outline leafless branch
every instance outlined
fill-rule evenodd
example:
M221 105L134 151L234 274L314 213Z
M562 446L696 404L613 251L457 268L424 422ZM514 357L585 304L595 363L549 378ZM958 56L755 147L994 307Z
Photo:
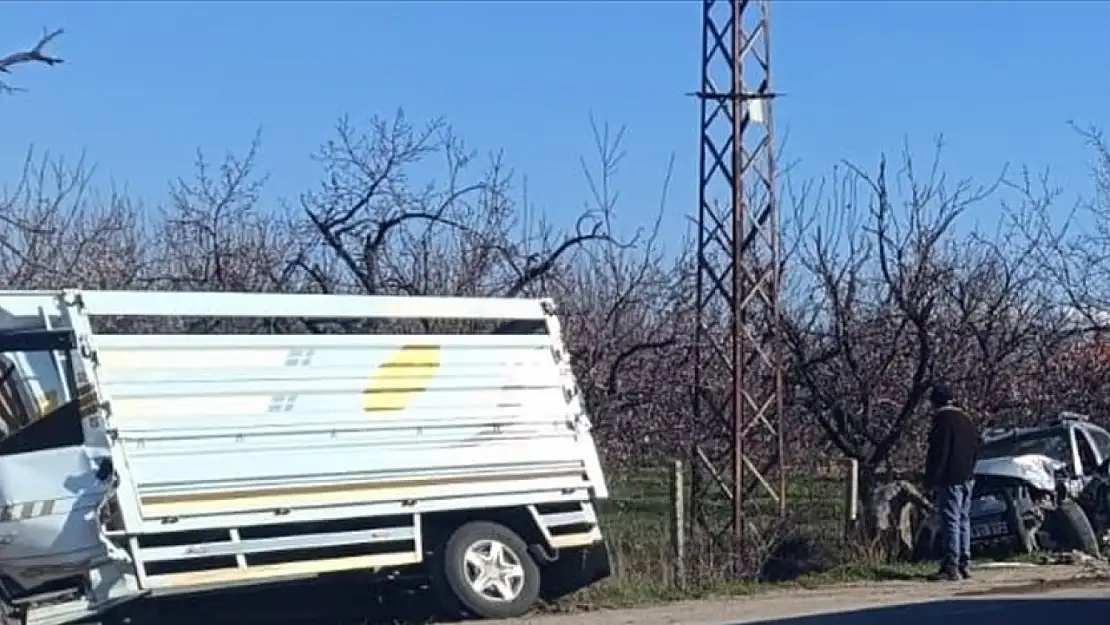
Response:
M52 31L44 30L44 34L33 47L27 50L10 53L0 58L0 73L10 74L13 68L21 64L39 63L52 66L65 62L59 57L53 56L45 52L46 46L64 33L63 29L57 29ZM0 81L0 91L12 92L20 90L3 81Z

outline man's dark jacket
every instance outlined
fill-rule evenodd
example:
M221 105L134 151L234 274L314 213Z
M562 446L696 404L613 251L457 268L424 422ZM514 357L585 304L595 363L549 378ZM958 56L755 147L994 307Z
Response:
M965 483L972 478L978 442L978 432L971 420L962 410L953 406L945 406L937 410L933 418L925 470L925 484L931 487L940 487Z

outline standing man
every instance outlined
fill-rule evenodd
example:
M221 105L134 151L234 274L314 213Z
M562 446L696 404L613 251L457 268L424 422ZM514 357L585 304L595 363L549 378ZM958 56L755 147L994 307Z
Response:
M933 386L929 395L929 401L934 411L932 420L925 471L925 485L933 490L943 526L943 556L940 570L932 579L953 581L970 578L970 511L973 486L973 472L978 441L978 431L966 413L955 405L953 393L947 385L939 383Z

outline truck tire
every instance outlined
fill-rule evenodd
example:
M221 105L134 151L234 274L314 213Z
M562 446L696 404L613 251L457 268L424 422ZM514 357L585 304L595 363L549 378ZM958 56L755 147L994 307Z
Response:
M1099 543L1093 527L1085 512L1077 502L1071 499L1064 499L1053 514L1053 538L1067 549L1074 549L1094 557L1100 557Z
M541 571L529 554L525 542L509 528L492 522L478 521L460 526L441 547L432 562L431 581L442 608L448 617L460 616L462 611L474 617L489 619L502 619L519 617L530 611L537 601L541 586Z

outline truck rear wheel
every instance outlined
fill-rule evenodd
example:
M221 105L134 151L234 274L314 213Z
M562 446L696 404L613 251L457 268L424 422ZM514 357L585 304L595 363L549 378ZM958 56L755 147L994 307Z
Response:
M504 526L495 523L481 521L464 524L451 535L433 561L432 580L440 600L441 607L453 617L464 611L478 618L510 618L522 616L532 609L538 598L541 586L540 570L529 554L525 543L516 533Z

